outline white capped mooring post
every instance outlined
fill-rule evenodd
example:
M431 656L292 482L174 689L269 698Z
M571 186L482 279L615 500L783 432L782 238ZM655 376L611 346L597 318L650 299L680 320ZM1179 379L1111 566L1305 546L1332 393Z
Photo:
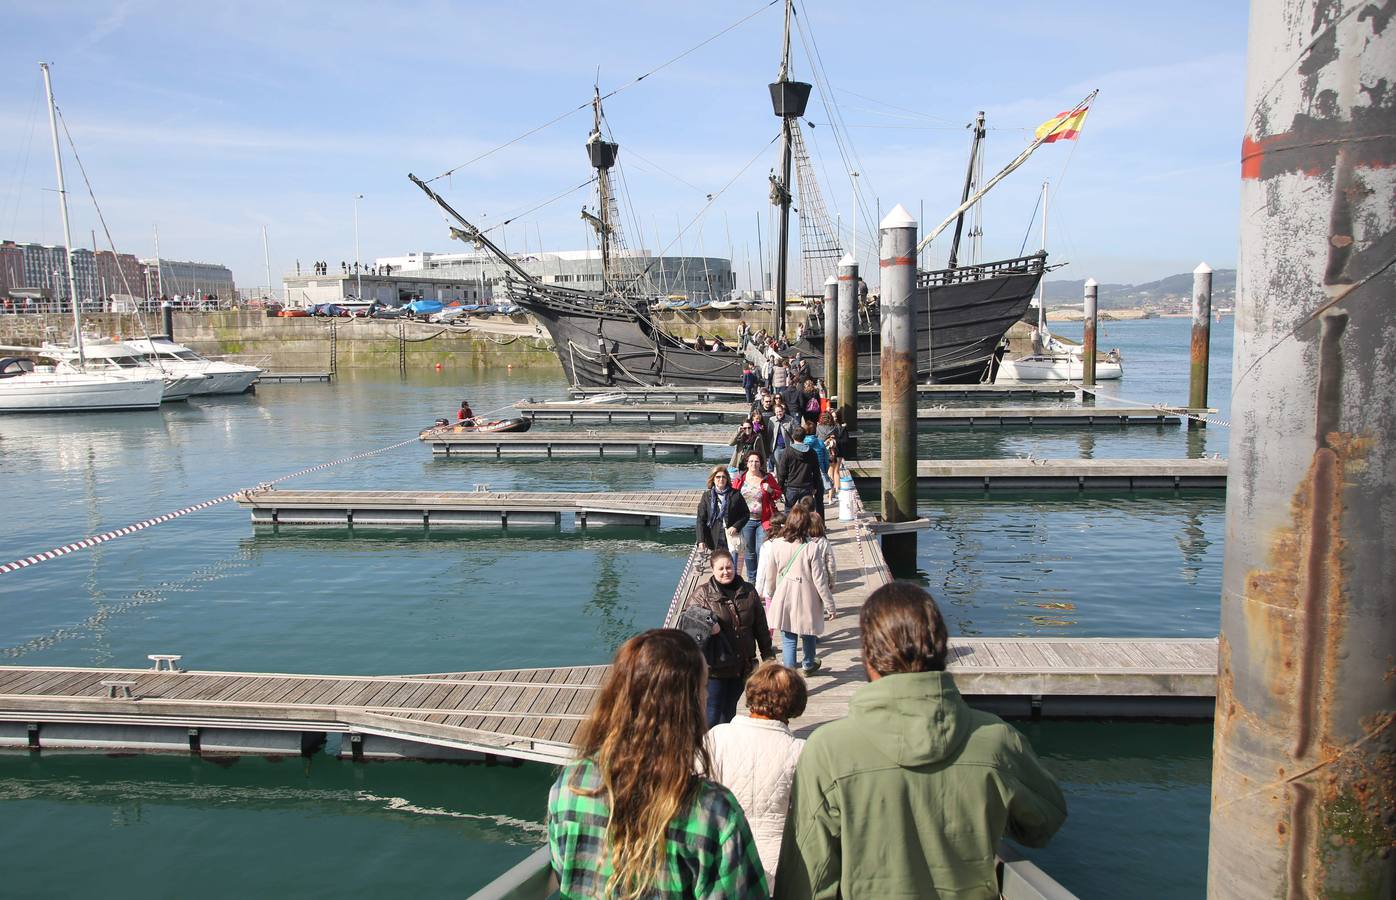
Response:
M852 254L846 254L838 263L837 286L838 293L837 310L837 358L838 380L836 388L844 425L849 433L857 430L858 371L857 350L857 317L859 267ZM856 447L851 440L850 447Z
M837 278L831 275L825 282L822 315L824 330L824 383L831 394L837 392L838 286Z
M1241 154L1240 235L1207 888L1210 898L1392 897L1396 892L1396 685L1392 662L1396 644L1396 325L1396 207L1396 110L1385 87L1396 80L1396 27L1369 5L1324 0L1252 0L1249 31L1246 113Z
M917 221L899 204L880 222L881 340L881 487L883 520L894 523L916 519L917 356L915 295ZM915 565L916 534L912 532L884 535L883 553L893 571L907 571Z
M1098 282L1093 278L1088 278L1084 286L1084 294L1083 311L1084 315L1082 365L1082 383L1084 387L1095 387L1096 381L1097 328L1098 304Z
M1191 309L1192 321L1190 355L1190 377L1189 406L1194 410L1206 410L1208 400L1208 390L1213 270L1203 261L1193 272L1192 304ZM1194 430L1205 427L1205 421L1197 417L1188 418L1188 430Z

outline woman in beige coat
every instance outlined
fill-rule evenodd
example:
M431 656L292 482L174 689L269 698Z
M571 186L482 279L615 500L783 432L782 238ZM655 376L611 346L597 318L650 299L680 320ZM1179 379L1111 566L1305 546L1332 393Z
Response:
M783 662L790 668L795 668L797 636L803 644L804 653L801 668L807 675L819 670L821 663L816 657L817 637L823 633L825 621L833 619L835 612L832 585L831 553L823 534L822 522L810 504L800 502L791 510L779 535L764 545L758 569L756 583L757 590L768 604L767 619L771 627L782 631Z

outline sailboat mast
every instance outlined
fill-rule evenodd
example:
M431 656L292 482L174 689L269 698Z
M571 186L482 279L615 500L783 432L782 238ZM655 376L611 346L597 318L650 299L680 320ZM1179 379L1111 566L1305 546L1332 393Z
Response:
M979 111L976 118L971 149L961 201L962 207L969 198L973 187L976 164L980 143L985 134L985 115L984 111ZM957 260L966 210L962 210L957 217L955 229L949 253L947 268L954 269L957 265Z
M48 63L40 64L44 81L48 107L60 209L64 238L64 246L68 285L72 310L74 341L78 354L80 367L85 368L85 358L81 333L80 302L77 294L75 272L72 254L72 242L66 197L65 185L56 120L56 106L53 94Z
M1042 188L1042 214L1041 249L1045 252L1047 239L1048 217L1049 182L1044 180ZM1039 281L1038 308L1038 327L1040 332L1044 327L1045 319L1045 277Z
M158 225L153 226L155 255L157 275L157 291L159 299L163 300L165 293L163 289L163 268L160 257L160 252L158 234Z
M788 273L789 220L791 200L791 178L793 147L792 130L795 126L794 120L803 115L812 86L806 83L790 81L790 46L793 0L786 0L785 9L781 63L777 81L769 86L775 115L782 119L781 176L772 178L771 200L780 208L779 234L776 246L776 271L775 322L777 336L783 336L785 331L785 307Z
M602 116L601 96L597 85L593 101L594 125L587 142L587 148L591 164L597 171L598 216L594 224L598 232L602 266L602 293L608 292L612 281L612 245L611 240L614 227L612 219L612 194L608 171L614 164L618 155L618 144L604 140L601 132ZM584 211L583 218L588 218Z

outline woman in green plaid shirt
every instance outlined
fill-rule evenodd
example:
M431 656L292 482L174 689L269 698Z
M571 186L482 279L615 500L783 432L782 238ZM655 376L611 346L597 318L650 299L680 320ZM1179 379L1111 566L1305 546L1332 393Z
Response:
M565 766L550 792L547 825L553 866L564 898L767 898L763 868L746 817L730 791L701 775L712 768L705 745L707 672L702 655L691 636L674 629L654 629L635 636L621 646L601 686L594 707L578 734L579 760Z

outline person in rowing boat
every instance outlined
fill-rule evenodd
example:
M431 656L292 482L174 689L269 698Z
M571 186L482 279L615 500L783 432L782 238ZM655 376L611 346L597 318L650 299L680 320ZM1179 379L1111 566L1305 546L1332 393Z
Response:
M469 422L475 420L475 415L467 400L462 400L457 415L457 421L463 423Z

